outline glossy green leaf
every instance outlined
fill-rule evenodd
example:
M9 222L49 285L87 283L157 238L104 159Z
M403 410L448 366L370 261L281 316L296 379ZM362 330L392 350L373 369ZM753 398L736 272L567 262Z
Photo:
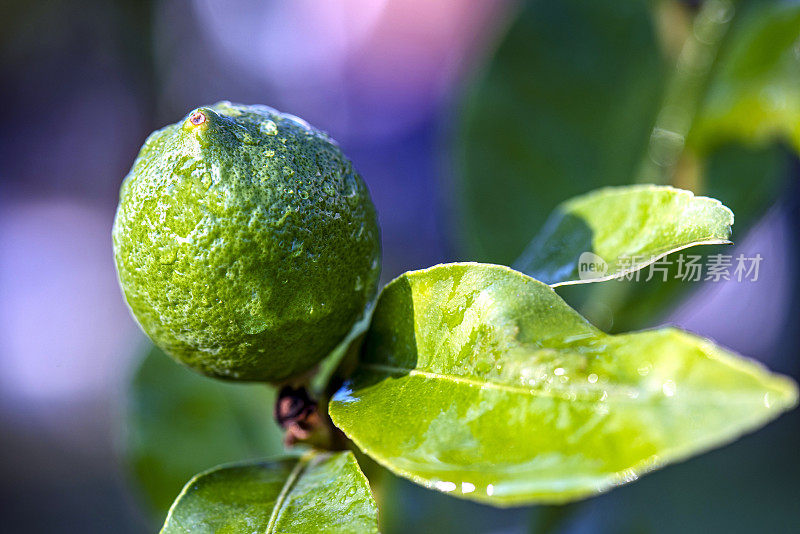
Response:
M705 150L726 141L737 140L762 144L776 138L790 142L796 151L800 151L800 25L800 3L770 0L766 2L745 2L727 40L727 46L722 50L704 101L689 140L696 149Z
M365 344L358 374L335 395L328 408L333 421L367 454L397 474L434 489L498 505L567 501L585 497L634 479L642 473L720 445L762 425L797 402L797 388L790 379L770 373L760 365L725 351L709 341L672 328L614 336L602 333L564 303L549 286L506 267L482 264L450 264L408 273L391 282L381 294Z
M224 466L199 474L188 482L170 510L161 534L246 533L314 533L335 533L354 534L378 532L376 506L367 482L351 452L325 453L312 451L302 456L288 456L270 461Z
M282 432L271 417L275 399L273 389L262 385L229 383L204 377L179 365L154 346L137 369L128 393L125 444L127 461L149 507L160 523L177 494L189 478L198 472L223 463L276 454L283 451Z
M694 196L691 192L664 186L643 185L602 189L570 200L559 206L514 266L518 270L552 286L610 280L640 269L675 251L702 244L727 244L734 218L732 212L715 199Z

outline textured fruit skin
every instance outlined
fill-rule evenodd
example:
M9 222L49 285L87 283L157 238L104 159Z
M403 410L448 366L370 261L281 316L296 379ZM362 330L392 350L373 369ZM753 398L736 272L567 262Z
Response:
M375 210L365 184L333 140L300 119L265 107L222 103L196 109L182 121L150 134L122 185L112 233L117 272L127 303L143 330L163 350L182 363L209 376L234 379L279 382L302 373L324 358L346 335L376 291L380 269L380 236Z

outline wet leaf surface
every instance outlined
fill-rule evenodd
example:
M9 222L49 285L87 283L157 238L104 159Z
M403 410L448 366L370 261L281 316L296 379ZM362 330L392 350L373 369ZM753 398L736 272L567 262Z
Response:
M636 479L640 474L720 445L762 425L797 402L795 383L693 335L671 328L612 336L597 330L571 308L546 285L506 267L482 264L450 264L408 273L389 284L381 294L365 344L359 371L336 395L328 407L333 420L365 453L398 475L449 494L502 506L576 500Z

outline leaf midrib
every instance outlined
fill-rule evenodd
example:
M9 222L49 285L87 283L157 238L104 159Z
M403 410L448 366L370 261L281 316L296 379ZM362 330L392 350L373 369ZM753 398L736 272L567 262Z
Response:
M293 468L283 485L274 506L266 529L264 534L274 534L277 523L289 494L295 485L295 484L317 453L312 452L307 455L305 455L298 459L297 465Z
M371 364L362 364L361 368L392 374L403 374L431 379L437 379L479 388L488 388L522 395L551 398L569 402L592 403L602 402L596 398L589 398L579 395L577 390L573 393L574 397L550 391L500 383L488 380L480 381L472 378L417 369L408 369L390 365L370 363ZM641 403L648 398L631 397L621 392L635 392L639 394L650 394L650 391L626 386L614 385L613 396L607 387L602 390L610 394L605 401ZM752 402L753 395L743 392L730 392L725 394L727 400L724 404L732 404L731 398L747 397L746 402ZM673 400L678 399L682 402L687 402L691 399L685 393L678 397L667 397L663 400ZM712 404L709 399L702 399L701 403ZM754 396L763 396L763 392Z

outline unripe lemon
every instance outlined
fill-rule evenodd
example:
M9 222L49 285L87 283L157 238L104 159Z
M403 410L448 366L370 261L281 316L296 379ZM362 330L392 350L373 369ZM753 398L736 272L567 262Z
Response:
M184 120L150 134L122 186L112 234L116 267L126 300L141 327L158 346L179 361L207 375L232 379L280 382L312 368L344 338L374 295L380 270L380 239L375 210L364 182L333 140L301 119L264 107L222 103L194 110Z

